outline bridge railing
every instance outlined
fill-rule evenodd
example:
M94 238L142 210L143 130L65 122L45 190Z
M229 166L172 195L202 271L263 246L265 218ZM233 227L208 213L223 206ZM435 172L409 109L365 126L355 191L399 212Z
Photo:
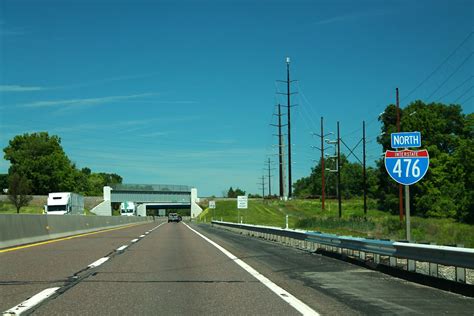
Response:
M443 246L391 241L360 238L300 230L286 229L275 227L234 223L221 221L212 221L212 224L223 227L253 236L279 242L311 251L322 249L358 258L365 261L371 259L375 264L387 263L392 267L397 267L406 263L406 271L417 272L417 262L428 263L428 275L435 277L441 277L439 270L439 265L454 267L454 280L461 283L466 283L466 269L474 269L474 249L470 248Z

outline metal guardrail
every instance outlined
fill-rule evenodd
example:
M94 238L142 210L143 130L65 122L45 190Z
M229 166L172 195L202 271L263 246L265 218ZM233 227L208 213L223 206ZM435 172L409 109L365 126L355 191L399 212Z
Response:
M212 221L212 224L250 232L264 238L278 241L293 245L295 241L300 244L304 248L315 250L318 248L337 248L337 252L342 253L343 248L358 253L359 258L365 260L367 254L372 254L374 262L380 264L380 256L389 256L389 265L393 267L397 266L397 259L407 259L407 271L416 272L416 261L429 263L429 275L438 277L438 265L442 265L455 267L455 279L457 282L466 283L466 269L474 269L474 249L457 247L430 245L370 239L322 233L265 226L233 223L220 221Z

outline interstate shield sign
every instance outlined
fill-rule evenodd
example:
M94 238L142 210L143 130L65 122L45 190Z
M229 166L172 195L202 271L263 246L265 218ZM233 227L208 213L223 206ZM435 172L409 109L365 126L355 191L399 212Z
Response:
M393 151L387 150L385 154L385 167L390 177L400 184L409 185L416 183L424 177L429 167L429 155L427 150L412 151L414 150Z

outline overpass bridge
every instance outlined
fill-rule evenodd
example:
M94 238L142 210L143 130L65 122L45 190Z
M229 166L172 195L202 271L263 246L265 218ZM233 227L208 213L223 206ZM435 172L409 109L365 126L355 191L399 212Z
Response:
M197 204L198 199L197 194L197 189L184 185L145 184L116 184L116 185L104 187L104 201L90 211L98 215L110 216L112 213L112 203L133 202L138 205L139 213L146 213L146 210L169 209L190 209L192 218L198 216L203 210Z

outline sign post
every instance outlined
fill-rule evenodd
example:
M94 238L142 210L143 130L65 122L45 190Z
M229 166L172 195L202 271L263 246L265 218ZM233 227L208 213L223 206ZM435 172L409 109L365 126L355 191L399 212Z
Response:
M391 146L396 149L401 148L405 148L404 150L396 151L387 150L385 154L385 168L392 179L405 186L405 198L406 220L406 237L409 242L411 240L410 215L410 201L409 186L421 180L425 175L429 166L429 155L427 150L420 150L416 151L407 149L410 147L421 147L421 132L404 132L400 133L391 133Z
M247 209L248 207L248 200L247 196L238 196L237 199L238 217L238 222L240 221L242 224L242 221L240 217L240 209Z
M209 203L209 208L212 209L212 219L214 219L215 213L216 204L214 200L210 200Z

